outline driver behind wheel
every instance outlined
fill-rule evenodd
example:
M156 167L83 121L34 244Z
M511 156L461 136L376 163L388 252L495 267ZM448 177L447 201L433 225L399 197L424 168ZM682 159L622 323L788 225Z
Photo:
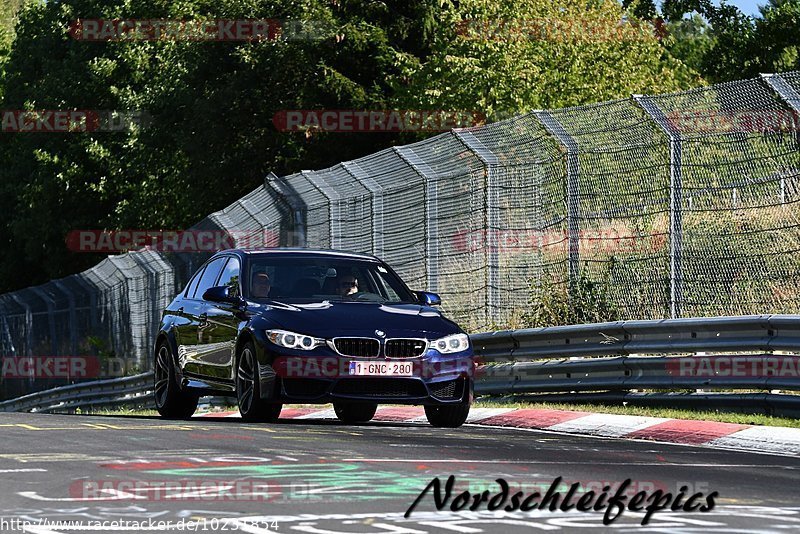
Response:
M358 286L358 281L356 277L352 275L343 275L337 279L337 292L340 296L344 297L355 294L359 291Z
M270 279L267 273L255 273L251 280L251 294L253 298L261 299L265 299L269 297L269 293L271 289L271 284Z

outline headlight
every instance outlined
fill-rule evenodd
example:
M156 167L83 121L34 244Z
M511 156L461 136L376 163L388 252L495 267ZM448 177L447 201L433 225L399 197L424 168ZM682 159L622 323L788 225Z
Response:
M437 340L431 341L428 347L438 351L443 354L455 353L469 349L469 337L465 334L454 334Z
M292 349L307 350L311 350L324 343L324 340L305 335L283 330L266 330L267 338L273 343L281 347Z

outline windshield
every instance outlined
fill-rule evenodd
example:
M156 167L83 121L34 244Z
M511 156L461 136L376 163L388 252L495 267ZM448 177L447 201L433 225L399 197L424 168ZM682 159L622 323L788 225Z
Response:
M417 303L417 299L397 276L384 265L378 262L334 257L264 257L252 257L248 266L246 279L249 283L247 297L256 302L274 300L290 303L303 303L327 301L374 302L383 303Z

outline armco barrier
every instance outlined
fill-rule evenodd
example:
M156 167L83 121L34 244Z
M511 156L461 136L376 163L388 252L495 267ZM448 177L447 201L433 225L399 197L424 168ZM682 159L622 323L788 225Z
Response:
M142 374L126 377L88 382L55 388L23 396L0 403L0 411L33 411L40 412L63 411L73 411L77 408L90 407L98 408L128 406L152 406L153 372L147 372Z
M800 348L800 315L759 315L755 316L630 321L491 332L472 335L471 340L480 365L475 388L478 395L499 395L611 391L703 389L732 390L777 390L800 391L800 357L794 355ZM0 411L70 411L80 407L104 407L151 404L153 373L146 373L135 376L85 383L48 390L0 403ZM795 405L800 396L788 395L770 395L770 405ZM735 400L743 402L764 402L764 395L738 395Z

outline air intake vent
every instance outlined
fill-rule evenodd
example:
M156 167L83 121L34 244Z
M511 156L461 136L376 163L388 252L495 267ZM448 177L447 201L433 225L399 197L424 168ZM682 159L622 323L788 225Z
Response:
M416 379L380 378L354 378L340 380L333 390L333 394L348 396L361 396L385 398L413 398L426 397L427 395L425 388L422 382Z
M392 358L407 358L416 357L424 354L427 347L427 341L419 339L391 339L386 341L385 348L385 356Z
M336 338L333 342L336 349L341 355L356 357L376 357L379 355L380 345L377 339L369 338Z

